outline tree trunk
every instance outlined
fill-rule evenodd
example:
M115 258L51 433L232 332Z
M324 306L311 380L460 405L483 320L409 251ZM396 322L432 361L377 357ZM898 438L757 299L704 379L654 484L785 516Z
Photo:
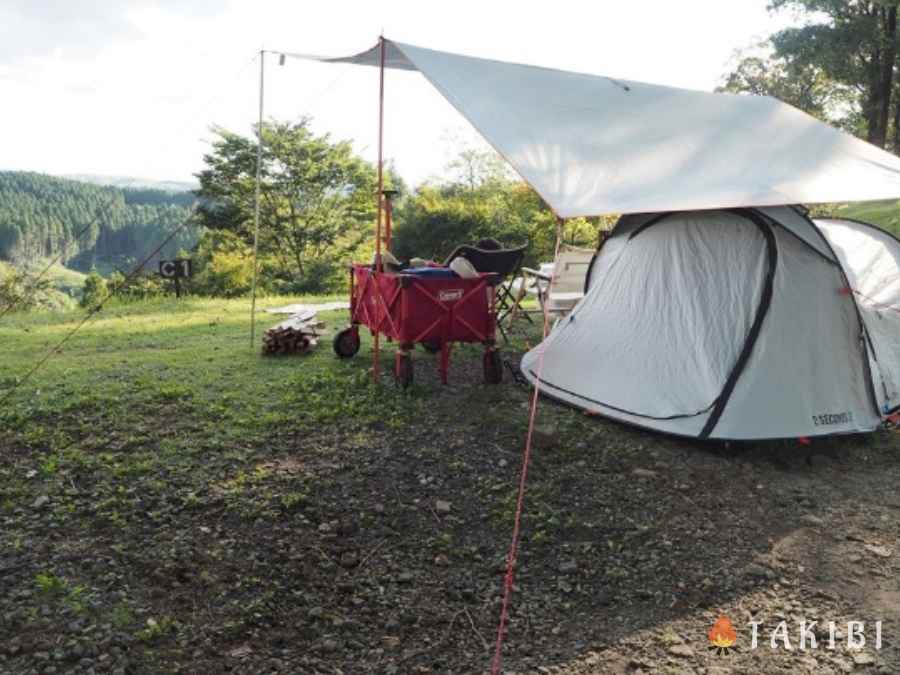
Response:
M877 120L876 129L871 142L883 148L886 144L890 112L891 97L893 86L893 74L896 56L897 9L895 5L889 8L882 7L880 11L882 32L883 48L879 50L881 57L876 97L877 105Z
M867 123L867 141L878 146L878 139L880 135L879 127L880 111L881 107L880 98L881 56L880 47L874 46L871 57L867 65L866 74L866 84L867 92L864 107Z
M893 142L893 153L900 155L900 102L897 101L895 96L894 111L894 125L893 129L894 133Z
M873 86L870 82L868 89L863 109L866 120L867 132L866 138L868 142L877 145L878 129L878 103L875 91Z

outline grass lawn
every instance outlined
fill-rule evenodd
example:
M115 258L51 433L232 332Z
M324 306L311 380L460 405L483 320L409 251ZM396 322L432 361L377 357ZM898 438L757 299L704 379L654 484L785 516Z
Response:
M488 667L499 610L503 563L511 532L530 390L507 379L499 387L481 384L481 347L455 348L448 387L439 383L435 357L416 350L416 384L407 391L369 381L369 338L356 358L340 362L331 351L330 336L347 321L345 311L321 314L328 331L312 355L264 358L249 343L248 300L158 300L106 308L0 407L0 673L221 673L482 673ZM782 616L893 621L886 650L873 654L872 672L900 671L900 597L896 484L900 475L896 433L818 441L808 450L787 442L726 447L647 434L546 401L541 404L506 655L507 667L522 673L701 672L718 664L704 636L720 611L730 615L746 644L751 616L773 629ZM81 319L81 312L10 314L0 322L0 398ZM844 672L858 655L843 649L810 655L746 648L729 658L746 672ZM505 352L514 364L536 329L523 327ZM279 318L260 313L260 331ZM391 347L383 353L383 372L390 372ZM263 307L298 301L273 297Z
M827 211L829 215L854 219L877 225L892 233L896 236L900 236L900 201L894 200L887 200L883 201L836 205Z
M28 425L37 437L62 431L33 423L73 411L86 423L94 413L123 430L141 426L149 419L157 419L162 427L190 420L197 441L216 443L237 434L249 442L262 440L274 425L294 423L305 414L292 407L308 387L337 365L322 357L330 354L327 343L314 357L304 360L262 359L250 343L248 302L223 300L172 300L109 306L84 326L58 356L50 360L15 399L17 404L3 412L9 425ZM83 310L66 313L15 314L0 327L0 387L13 385L35 359L65 336L84 314ZM340 401L330 413L325 406L309 406L315 418L339 415ZM257 337L279 318L260 312ZM282 305L294 299L281 298L260 303L261 307ZM360 370L347 363L347 374ZM114 420L105 416L114 411Z

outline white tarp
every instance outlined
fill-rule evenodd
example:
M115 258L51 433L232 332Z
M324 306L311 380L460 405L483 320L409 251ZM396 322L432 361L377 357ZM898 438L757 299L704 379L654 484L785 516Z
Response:
M386 41L386 67L420 71L463 115L561 217L644 212L900 198L900 158L823 123L774 98L702 92L469 57ZM381 52L377 47L355 56L321 61L378 65Z

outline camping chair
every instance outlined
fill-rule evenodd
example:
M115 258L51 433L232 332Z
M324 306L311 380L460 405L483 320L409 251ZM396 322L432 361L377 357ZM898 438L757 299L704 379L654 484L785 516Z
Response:
M491 250L485 250L469 245L462 245L457 247L446 260L444 264L448 266L455 258L464 257L471 263L478 272L496 274L502 279L496 290L497 324L504 339L508 343L508 338L503 327L503 321L516 305L515 298L511 286L512 282L519 273L528 243L514 248Z
M523 267L523 289L535 288L541 312L545 310L557 320L567 315L584 296L586 276L595 251L562 244L557 258L553 265L553 271L549 275L545 269L537 270Z

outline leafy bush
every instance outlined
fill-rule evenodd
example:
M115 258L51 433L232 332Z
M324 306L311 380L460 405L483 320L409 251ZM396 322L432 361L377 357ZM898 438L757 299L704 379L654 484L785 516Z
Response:
M555 215L533 190L524 183L511 181L491 180L471 187L456 183L442 186L424 186L407 198L399 209L394 235L393 252L402 261L414 256L443 260L457 245L475 242L483 237L493 237L508 247L528 242L525 264L531 266L553 259L557 223ZM591 248L597 245L599 230L612 227L615 217L588 218L566 220L563 241L570 244Z
M260 268L260 284L278 294L287 295L312 294L322 294L347 291L349 276L347 270L347 263L339 260L327 258L310 261L306 267L306 274L301 277L291 274L268 260L261 263Z
M249 292L252 282L252 249L244 243L238 235L227 231L208 230L202 236L194 256L194 277L186 284L191 292L200 294L227 297L235 297Z
M4 273L0 268L0 312L4 313L10 311L23 311L51 305L50 297L52 292L52 284L46 279L38 280L21 271L14 269Z
M214 253L206 270L207 284L207 291L214 295L226 297L233 297L247 293L251 290L253 275L253 263L252 256L239 251L220 251Z
M92 270L85 279L81 298L79 304L83 307L93 309L97 307L106 300L109 295L109 289L106 281L96 270Z
M139 274L129 278L117 271L111 274L108 283L109 292L118 299L125 302L141 300L165 295L168 291L165 281L154 274Z

